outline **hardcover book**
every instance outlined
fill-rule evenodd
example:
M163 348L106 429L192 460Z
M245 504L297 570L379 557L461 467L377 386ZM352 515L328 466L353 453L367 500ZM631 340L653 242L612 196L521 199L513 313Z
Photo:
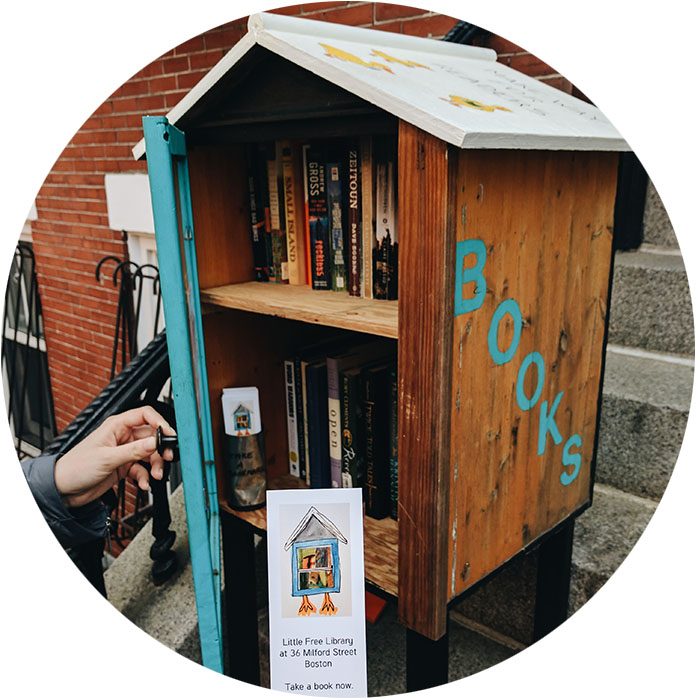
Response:
M254 271L256 281L269 281L269 268L267 256L266 243L265 211L263 189L266 185L265 181L258 178L257 154L257 147L252 145L246 151L249 200L249 209L251 225L251 238L252 242Z
M307 377L307 368L310 363L308 360L300 359L300 366L302 407L303 449L305 467L303 475L300 468L300 476L310 487L310 463L309 440L309 421L308 400Z
M293 476L300 477L298 430L297 393L293 360L285 360L284 364L286 396L288 445L289 467L289 473Z
M348 277L348 291L350 295L358 297L362 296L362 225L361 196L361 166L359 149L353 144L347 149L347 214L346 219L347 223L348 251L347 259Z
M363 298L373 298L373 277L372 273L373 263L373 253L375 240L374 229L374 197L372 143L371 137L364 137L361 142L361 176L361 205L362 239L361 289Z
M328 201L328 210L330 234L330 264L331 286L334 291L347 291L344 252L343 207L343 198L341 178L341 163L336 160L326 163L326 182Z
M306 285L312 287L312 279L311 272L312 268L311 255L311 247L309 221L309 209L308 172L308 158L310 145L306 144L302 146L302 166L301 177L303 184L303 232L306 262Z
M296 357L293 363L295 393L296 415L296 426L298 451L299 471L298 477L306 480L307 468L307 459L305 442L304 403L302 387L301 358Z
M309 463L310 484L311 488L329 488L331 484L330 462L328 428L328 392L327 371L325 361L307 364L306 371L307 405L308 415Z
M342 449L341 464L341 486L345 488L361 487L364 471L364 445L361 380L362 368L356 367L340 372L341 394L341 445Z
M295 285L306 285L306 258L304 236L303 196L302 192L303 188L299 155L295 146L290 141L281 141L278 147L281 153L284 209L289 283Z
M315 146L310 146L307 156L307 168L306 177L308 193L309 220L309 232L311 263L311 276L313 289L322 290L331 290L329 235L328 204L326 192L326 184L325 163L323 150Z
M287 283L289 279L287 263L287 250L284 214L284 202L280 195L283 191L282 183L281 154L278 144L269 149L267 157L267 176L270 211L270 231L272 247L272 264L274 281Z
M357 347L342 354L328 357L326 361L327 368L329 440L331 482L333 487L340 487L342 479L341 411L340 373L346 369L377 361L390 353L390 346L388 342L383 340L377 340Z
M388 149L383 149L381 157L376 160L376 214L375 237L373 256L373 297L380 299L398 299L398 239L396 227L395 184L395 159L389 154Z

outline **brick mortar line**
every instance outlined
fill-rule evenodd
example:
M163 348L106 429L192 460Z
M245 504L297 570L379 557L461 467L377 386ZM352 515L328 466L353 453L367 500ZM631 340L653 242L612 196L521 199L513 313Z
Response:
M393 18L386 19L382 20L374 20L374 25L379 26L386 24L400 22L409 21L417 19L421 19L428 18L436 16L446 16L439 13L430 12L426 12L426 13L419 15L404 16Z
M56 202L83 202L106 203L106 199L102 198L97 198L65 197L61 197L53 195L46 195L38 194L36 199L50 200Z
M306 16L314 14L319 14L325 12L332 12L348 8L359 7L374 4L370 2L349 2L341 4L334 7L329 7L307 10L302 9L297 15L291 15L297 17ZM302 8L305 6L302 2Z
M51 206L47 206L44 204L38 204L36 209L40 209L44 212L56 212L81 214L85 214L99 216L103 216L107 214L107 210L105 205L104 212L98 212L87 209L78 209L58 208ZM62 200L65 201L76 201L74 200ZM96 201L102 203L101 199Z

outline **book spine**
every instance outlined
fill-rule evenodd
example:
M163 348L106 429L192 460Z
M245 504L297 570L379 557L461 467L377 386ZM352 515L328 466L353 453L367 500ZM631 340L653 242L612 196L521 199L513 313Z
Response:
M357 372L351 373L342 372L340 376L341 390L341 431L342 461L341 484L343 488L357 487L361 486L361 473L362 469L361 460L362 455L360 430L361 422L361 411L358 392L358 380L359 376Z
M339 162L335 161L326 165L329 225L330 229L330 270L332 289L336 291L347 291L344 255L344 247L342 217L342 187L340 175L341 167Z
M251 236L253 255L254 272L256 281L268 281L269 275L265 245L265 215L261 188L263 184L258 180L257 173L256 155L257 149L253 145L247 149L247 161L250 221L251 221Z
M326 184L325 165L320 151L312 148L308 152L307 169L307 181L309 204L309 233L311 253L311 270L312 288L319 290L331 290L329 246L328 207L326 192Z
M375 238L373 250L373 297L379 299L388 299L388 272L387 268L388 254L388 249L390 245L389 214L388 163L383 160L376 163L376 215Z
M293 365L295 393L296 424L299 470L298 476L305 481L307 469L306 464L306 459L304 427L304 404L302 390L301 365L301 359L295 358Z
M264 243L265 267L267 273L268 281L274 281L272 253L271 220L267 168L267 153L265 144L259 144L255 160L256 172L256 182L259 186L258 193L260 196L259 212L264 231L263 239Z
M275 282L288 282L286 235L284 227L284 211L280 201L281 164L275 150L268 155L267 166L267 175L270 209L270 219L273 269Z
M396 172L396 161L393 156L387 163L387 207L386 214L387 218L386 229L389 235L388 247L385 253L385 261L387 273L387 299L392 300L398 299L398 248L399 242L398 238L397 217L396 209L397 203Z
M309 202L308 179L308 158L310 146L307 144L302 147L302 174L304 201L303 204L303 227L306 261L306 282L307 286L312 286L311 269L312 271L310 234L309 219Z
M373 174L372 141L369 136L361 141L361 166L360 170L361 182L361 210L362 232L361 295L366 298L373 298L373 281L372 277L373 259L372 255L375 237L374 235Z
M284 363L286 390L287 418L288 445L289 465L289 473L293 476L300 477L300 472L298 434L298 419L296 393L294 365L294 361L285 359Z
M383 400L388 390L387 386L380 373L370 372L364 378L364 388L365 444L366 445L364 490L366 515L378 519L386 517L390 511L388 463L388 437L386 433L386 401Z
M309 466L310 478L310 487L315 488L330 488L330 470L328 428L328 399L327 372L325 364L307 366L307 393L309 413L309 442L310 462Z
M309 412L308 403L307 380L307 362L302 361L300 364L301 374L302 413L303 431L303 450L305 457L305 472L304 479L310 487L310 463L309 440Z
M398 473L398 392L397 371L397 367L392 367L390 374L390 438L389 461L390 493L390 514L393 519L398 519L398 488L399 490Z
M348 289L350 296L361 297L362 271L362 225L361 202L361 167L359 155L359 150L354 145L348 149L347 205L348 249Z
M342 464L341 425L341 411L339 377L339 370L337 360L333 358L327 358L328 414L329 451L330 459L330 474L332 487L337 488L341 486Z
M295 285L304 285L306 281L306 262L303 237L303 220L301 200L301 183L297 173L299 166L293 145L287 141L282 141L280 145L283 187L282 189L285 215L285 224L289 283Z

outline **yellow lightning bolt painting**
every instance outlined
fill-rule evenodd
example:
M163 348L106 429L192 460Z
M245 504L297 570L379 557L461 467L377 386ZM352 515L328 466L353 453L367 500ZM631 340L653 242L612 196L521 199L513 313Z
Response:
M450 95L449 99L441 98L442 99L457 107L468 107L482 111L491 112L498 111L512 112L512 110L502 106L485 104L476 100L456 95Z
M319 42L319 45L324 48L327 56L375 70L382 70L393 74L393 71L387 66L376 61L367 61L356 55L349 52L324 43Z

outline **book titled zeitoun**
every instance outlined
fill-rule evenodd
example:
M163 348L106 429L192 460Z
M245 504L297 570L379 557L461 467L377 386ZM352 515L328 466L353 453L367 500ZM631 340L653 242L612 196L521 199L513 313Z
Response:
M364 570L362 492L359 488L341 489L312 489L272 490L267 492L267 521L269 618L270 626L270 681L272 690L327 697L366 697L367 689L364 591Z

